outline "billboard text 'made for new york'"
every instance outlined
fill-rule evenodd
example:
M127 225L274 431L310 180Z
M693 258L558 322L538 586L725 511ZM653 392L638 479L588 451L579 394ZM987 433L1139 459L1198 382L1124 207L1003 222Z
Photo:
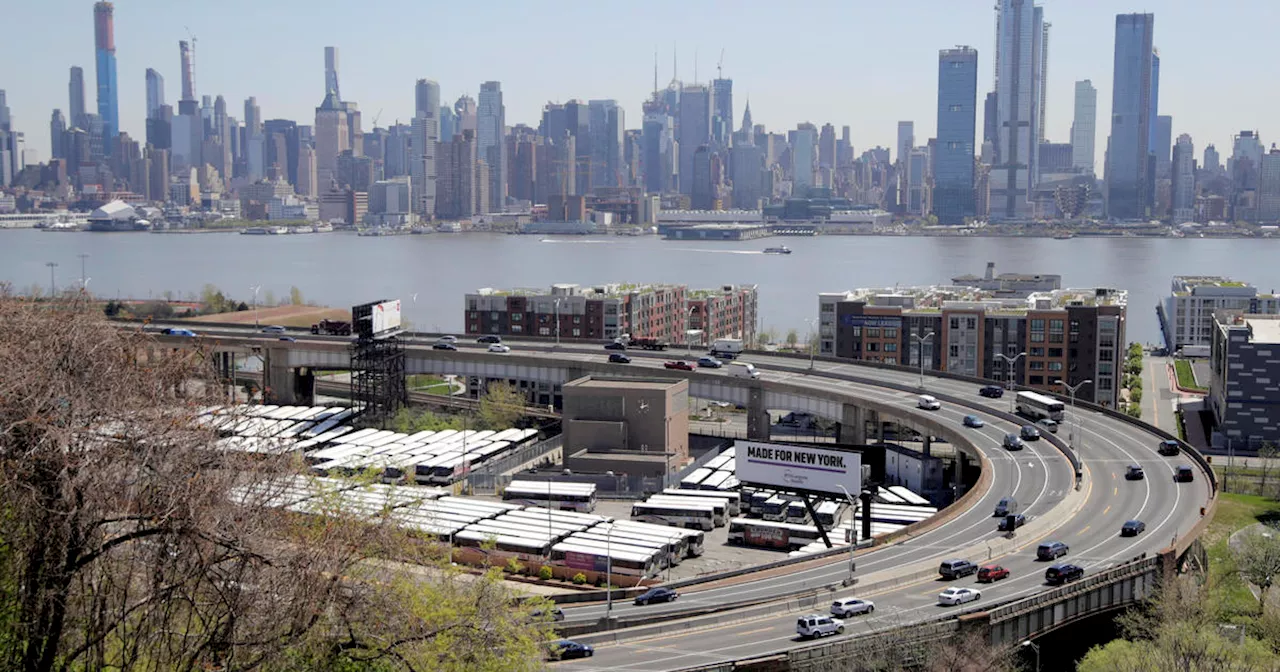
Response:
M807 490L843 496L842 486L853 494L861 489L861 455L855 452L748 441L736 441L736 475L742 482L774 486L785 489Z

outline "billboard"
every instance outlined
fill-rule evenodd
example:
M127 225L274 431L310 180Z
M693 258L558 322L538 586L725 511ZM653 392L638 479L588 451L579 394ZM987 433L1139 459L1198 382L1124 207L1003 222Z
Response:
M857 452L751 441L736 441L735 465L737 477L741 482L775 487L785 490L810 491L843 497L842 486L855 496L862 488L861 455Z
M375 335L399 329L401 325L401 304L399 300L381 302L373 306L372 320L373 318L372 331Z
M777 528L751 525L747 524L744 529L744 539L746 544L752 546L785 549L790 547L789 531L784 528Z

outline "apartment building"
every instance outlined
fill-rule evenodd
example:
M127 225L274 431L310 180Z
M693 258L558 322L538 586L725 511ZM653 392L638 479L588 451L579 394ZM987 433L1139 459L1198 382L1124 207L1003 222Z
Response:
M1214 318L1210 360L1212 375L1207 403L1214 416L1215 424L1211 439L1216 448L1255 450L1266 443L1280 445L1280 316L1251 314L1234 311L1222 311Z
M862 290L819 294L819 353L828 356L906 366L949 372L1061 393L1060 380L1072 385L1092 381L1079 389L1076 397L1112 407L1117 405L1125 341L1127 292L1108 288L1051 290L1015 297L970 287L941 286Z
M1218 329L1214 316L1215 311L1233 311L1242 313L1271 315L1280 314L1280 298L1272 294L1260 294L1253 285L1218 276L1187 276L1174 276L1171 285L1171 293L1157 308L1165 341L1170 352L1182 351L1189 356L1208 356L1208 350Z

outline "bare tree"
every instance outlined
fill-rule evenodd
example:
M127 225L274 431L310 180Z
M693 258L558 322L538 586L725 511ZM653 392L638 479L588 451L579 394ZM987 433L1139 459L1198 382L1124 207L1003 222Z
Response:
M144 334L114 329L85 303L70 299L37 303L16 299L0 287L0 362L0 541L0 668L11 670L174 670L331 669L355 648L395 669L490 669L516 652L536 662L536 643L547 630L529 617L529 606L513 607L501 584L490 581L451 582L436 543L409 539L386 515L358 517L339 508L295 515L269 505L296 479L300 466L293 457L262 457L220 449L217 435L194 421L200 408L216 403L207 360L198 349L171 351ZM407 607L402 568L374 581L370 569L392 558L437 565L433 572L416 580L412 594L441 608ZM398 641L360 636L395 618ZM439 644L448 641L473 658L461 661Z
M1267 488L1268 476L1271 469L1271 462L1278 456L1280 456L1280 452L1272 443L1268 442L1263 444L1258 451L1258 457L1261 458L1260 463L1260 485L1259 494L1263 496L1267 496Z
M1261 530L1243 533L1239 543L1232 550L1238 569L1243 577L1251 584L1259 586L1261 609L1266 611L1268 595L1275 579L1280 573L1280 528L1264 525Z

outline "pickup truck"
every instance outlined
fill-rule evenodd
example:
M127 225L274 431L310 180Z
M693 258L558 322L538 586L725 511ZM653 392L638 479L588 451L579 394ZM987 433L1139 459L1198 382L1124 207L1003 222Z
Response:
M678 360L664 362L664 369L672 369L688 371L693 371L694 369L693 365L686 361Z

